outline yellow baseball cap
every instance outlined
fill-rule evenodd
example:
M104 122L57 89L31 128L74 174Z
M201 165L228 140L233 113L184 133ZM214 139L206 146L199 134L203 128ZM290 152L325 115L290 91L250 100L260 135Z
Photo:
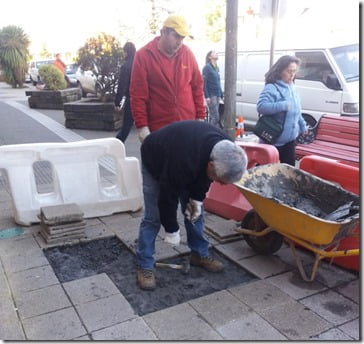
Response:
M163 27L165 27L170 28L176 31L179 35L184 37L188 36L192 39L194 37L190 34L189 27L189 26L184 18L180 16L176 15L170 15L165 21L163 25Z

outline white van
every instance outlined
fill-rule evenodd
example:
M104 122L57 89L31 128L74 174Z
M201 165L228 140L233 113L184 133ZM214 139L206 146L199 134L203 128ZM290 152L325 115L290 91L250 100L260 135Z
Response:
M313 128L323 114L330 114L346 116L359 116L359 43L339 46L322 48L313 48L285 49L275 50L274 61L283 55L294 55L302 61L296 77L295 85L301 99L302 113L309 126ZM270 51L239 51L237 58L236 116L243 116L246 124L251 126L256 123L258 116L256 105L259 96L265 85L264 76L269 69ZM225 54L220 52L218 62L222 83L224 82L225 72L224 64Z
M48 59L50 60L39 60L30 62L29 69L30 80L33 84L35 86L40 79L39 74L39 69L42 65L49 64L54 64L52 63L56 60Z

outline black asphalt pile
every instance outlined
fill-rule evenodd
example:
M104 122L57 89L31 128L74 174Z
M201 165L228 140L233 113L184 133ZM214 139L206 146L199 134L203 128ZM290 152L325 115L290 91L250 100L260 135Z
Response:
M45 254L61 283L79 279L97 274L106 273L129 302L138 315L143 315L182 303L224 289L252 281L255 277L239 266L212 250L211 255L224 263L225 267L224 271L219 273L210 273L199 267L192 266L186 275L180 270L175 270L167 268L155 268L157 287L154 291L145 291L138 288L136 284L136 258L123 243L116 236L78 244L52 248L45 250ZM188 256L180 256L163 262L169 263L182 264L188 261Z

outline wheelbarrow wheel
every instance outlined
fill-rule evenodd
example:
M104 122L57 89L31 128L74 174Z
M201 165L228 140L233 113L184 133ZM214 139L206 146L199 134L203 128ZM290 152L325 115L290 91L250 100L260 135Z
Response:
M280 249L283 243L283 236L275 231L273 231L265 235L259 237L259 236L244 234L244 238L249 246L257 253L264 255L269 255L274 253ZM257 213L253 209L247 212L241 223L241 227L259 232L263 230L268 227L267 226Z

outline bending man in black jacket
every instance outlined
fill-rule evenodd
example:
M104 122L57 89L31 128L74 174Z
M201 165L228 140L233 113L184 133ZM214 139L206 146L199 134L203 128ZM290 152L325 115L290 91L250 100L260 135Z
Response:
M121 107L120 103L125 96L125 102L123 106L123 123L121 128L116 137L124 143L129 134L131 129L133 125L133 118L131 110L129 89L130 85L131 72L135 54L136 50L135 46L132 42L128 42L124 45L123 50L125 55L125 59L123 65L121 66L120 73L118 81L118 86L114 104L117 111L121 111Z
M245 152L233 142L229 138L225 132L207 123L198 121L182 121L171 124L152 133L146 137L141 147L144 201L145 205L143 218L140 227L137 254L137 283L141 289L154 289L156 285L153 269L155 262L153 256L155 252L155 240L162 224L168 234L179 233L179 226L177 220L177 214L178 202L180 202L187 234L187 240L191 253L190 261L191 265L200 266L211 272L217 272L223 270L223 264L209 256L208 249L209 243L203 235L204 221L202 203L212 181L216 181L224 184L239 181L246 168L247 160Z

